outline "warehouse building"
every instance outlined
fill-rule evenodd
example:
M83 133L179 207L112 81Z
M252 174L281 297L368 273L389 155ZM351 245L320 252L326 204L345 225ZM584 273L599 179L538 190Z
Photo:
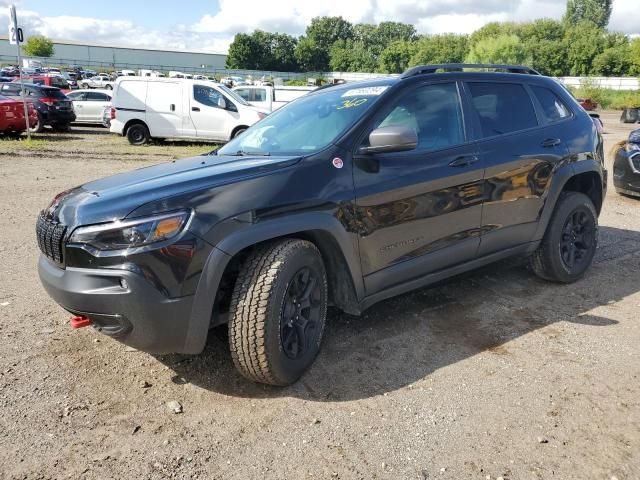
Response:
M222 54L182 50L137 48L84 43L67 40L54 40L54 55L42 62L53 65L64 65L75 64L88 67L119 69L125 69L178 70L188 72L210 72L224 69L226 61L226 55ZM9 44L7 36L0 36L0 63L16 63L16 46Z

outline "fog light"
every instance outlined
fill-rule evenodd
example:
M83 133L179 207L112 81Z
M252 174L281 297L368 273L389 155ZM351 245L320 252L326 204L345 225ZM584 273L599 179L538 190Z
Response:
M121 279L120 282L121 287L126 290L130 289L129 288L128 282L124 279Z

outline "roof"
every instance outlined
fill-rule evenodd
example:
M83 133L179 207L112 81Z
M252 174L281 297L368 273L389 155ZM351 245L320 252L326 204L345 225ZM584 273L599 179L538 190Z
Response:
M90 47L130 50L179 53L212 55L227 56L226 53L215 52L199 50L175 49L167 48L162 49L136 46L118 45L114 45L86 42L63 39L51 39L54 44ZM0 40L4 40L8 41L8 35L0 35Z

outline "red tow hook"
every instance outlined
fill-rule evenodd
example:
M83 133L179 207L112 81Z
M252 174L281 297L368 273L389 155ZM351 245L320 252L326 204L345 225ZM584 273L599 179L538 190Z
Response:
M91 320L88 318L84 316L73 316L70 321L71 323L71 327L75 329L76 329L88 326L91 324Z

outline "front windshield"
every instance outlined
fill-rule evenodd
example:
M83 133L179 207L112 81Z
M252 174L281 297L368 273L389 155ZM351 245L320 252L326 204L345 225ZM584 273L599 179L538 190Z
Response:
M249 105L249 103L235 92L225 86L221 84L219 84L216 86L222 90L236 101L241 104L244 105Z
M230 142L219 151L219 155L258 154L285 155L303 155L317 152L332 143L343 132L355 122L370 108L389 85L359 87L354 85L353 88L328 89L327 91L302 97L277 110L240 136Z

